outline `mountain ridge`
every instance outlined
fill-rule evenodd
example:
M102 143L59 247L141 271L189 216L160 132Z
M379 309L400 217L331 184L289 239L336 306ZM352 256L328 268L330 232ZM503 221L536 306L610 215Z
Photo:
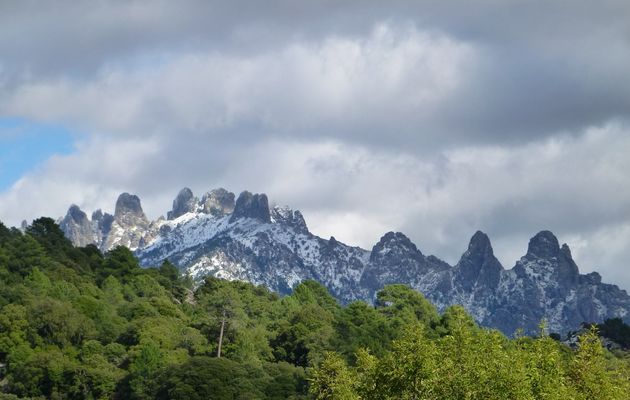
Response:
M104 252L120 244L133 249L143 266L156 265L167 259L196 279L209 275L234 280L242 280L264 285L282 294L289 294L293 286L306 279L315 279L324 284L336 298L345 303L357 300L373 301L376 292L386 284L404 283L420 291L441 310L455 303L463 305L480 324L511 334L521 327L528 333L535 333L541 320L546 319L550 330L563 333L576 328L583 322L597 322L616 317L630 321L630 295L615 285L602 283L598 273L581 274L566 243L561 246L552 231L541 231L529 240L527 253L507 270L494 255L490 239L484 232L476 231L459 261L452 266L437 257L424 255L408 237L399 232L386 232L371 250L346 245L332 237L326 240L311 233L301 213L288 207L270 206L266 195L244 191L238 197L224 189L214 189L197 199L189 188L183 188L177 195L167 216L150 222L143 213L139 197L124 193L118 199L114 215L95 211L92 220L74 204L59 224L67 237L76 245L95 244Z

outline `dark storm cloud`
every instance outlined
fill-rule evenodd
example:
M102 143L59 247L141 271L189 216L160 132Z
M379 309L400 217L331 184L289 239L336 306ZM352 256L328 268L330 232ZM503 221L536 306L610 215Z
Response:
M409 119L411 124L397 125L381 120L357 118L351 127L324 121L310 129L303 127L289 134L325 135L378 144L436 146L441 143L454 144L484 142L520 143L560 132L574 132L585 126L600 124L612 118L627 118L630 113L630 84L625 72L630 69L630 4L624 1L524 2L483 1L466 3L446 1L409 2L405 1L317 2L207 2L203 1L163 2L26 2L3 3L0 13L3 33L0 38L4 87L8 88L43 79L91 77L111 65L135 65L149 68L181 53L217 53L247 58L292 44L317 42L328 37L361 37L368 35L376 24L389 21L394 26L411 23L419 29L445 36L474 47L478 56L468 79L445 101L428 115L414 117L412 110L399 117ZM398 131L396 136L384 141L382 131Z

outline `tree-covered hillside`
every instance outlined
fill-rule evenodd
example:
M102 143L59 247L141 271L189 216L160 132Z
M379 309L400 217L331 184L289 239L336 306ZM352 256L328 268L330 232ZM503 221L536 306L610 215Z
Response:
M495 331L479 328L461 307L450 307L441 316L421 294L401 285L386 286L379 294L374 306L358 301L342 308L319 283L309 281L299 284L291 295L282 298L262 287L208 278L196 288L169 263L143 270L129 250L120 246L104 255L95 247L74 248L51 218L40 218L23 232L0 225L0 399L38 398L71 399L505 399L627 399L630 392L630 363L624 353L611 354L603 349L594 331L583 335L576 351L543 334L539 338L520 337L510 340ZM626 328L615 324L603 327L623 336Z

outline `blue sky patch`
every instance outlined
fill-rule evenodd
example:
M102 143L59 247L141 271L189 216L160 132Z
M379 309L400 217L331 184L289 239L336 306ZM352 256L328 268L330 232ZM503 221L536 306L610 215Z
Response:
M56 154L70 154L74 149L74 135L67 129L59 125L38 123L23 118L5 117L0 117L0 191L6 190L26 173Z

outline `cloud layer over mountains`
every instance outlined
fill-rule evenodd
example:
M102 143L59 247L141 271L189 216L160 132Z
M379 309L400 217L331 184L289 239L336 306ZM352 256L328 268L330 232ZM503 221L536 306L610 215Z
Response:
M85 209L108 208L122 190L139 194L151 218L166 211L180 187L189 186L198 193L220 185L237 192L244 189L268 193L273 200L301 210L314 234L336 237L350 244L368 246L389 230L402 230L426 253L437 253L453 263L472 233L481 228L493 238L496 253L505 264L523 254L522 244L536 231L550 229L571 246L577 263L587 271L597 268L606 279L630 289L627 271L630 254L630 85L630 5L627 1L513 2L480 1L466 6L454 1L247 2L241 1L124 2L116 0L92 3L26 1L0 4L0 117L17 117L37 123L63 125L76 134L74 153L54 156L25 175L0 196L0 220L13 225L40 215L62 216L71 202Z

